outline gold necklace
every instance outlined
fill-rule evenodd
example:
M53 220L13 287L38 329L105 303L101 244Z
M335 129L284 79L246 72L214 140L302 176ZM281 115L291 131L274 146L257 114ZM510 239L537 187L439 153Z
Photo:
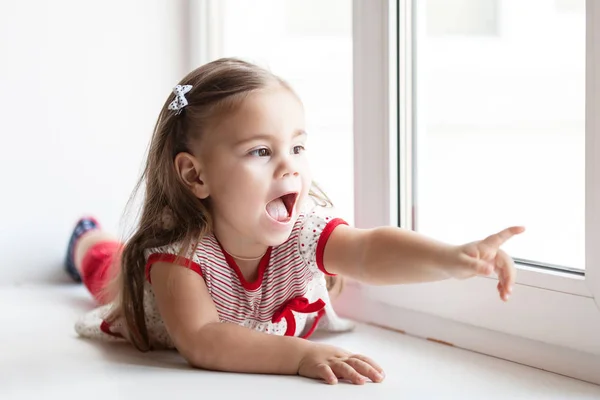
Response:
M234 255L229 252L225 250L227 253L228 254L235 259L243 261L255 261L260 259L265 255L268 250L268 247L263 254L257 257L247 258Z

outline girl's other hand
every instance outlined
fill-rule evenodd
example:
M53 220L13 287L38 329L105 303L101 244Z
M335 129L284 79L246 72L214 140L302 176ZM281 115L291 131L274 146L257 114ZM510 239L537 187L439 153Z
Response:
M476 275L491 276L494 272L498 275L499 282L497 286L501 299L507 301L512 291L516 275L516 270L512 258L500 248L504 243L515 235L524 232L524 227L515 226L503 230L495 234L489 236L483 240L469 243L458 247L460 261L458 268L453 268L449 271L454 278L463 279L469 278Z
M374 382L380 382L384 380L385 375L381 367L367 357L349 353L341 349L327 345L314 343L307 351L300 361L298 369L298 374L309 378L321 379L330 384L334 384L338 383L338 379L343 379L355 384L363 385L369 379Z

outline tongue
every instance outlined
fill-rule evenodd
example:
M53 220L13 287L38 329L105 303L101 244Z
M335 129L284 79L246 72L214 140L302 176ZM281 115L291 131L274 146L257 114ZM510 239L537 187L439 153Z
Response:
M281 198L278 198L268 203L266 207L267 213L274 219L281 222L288 220L288 213L286 208Z

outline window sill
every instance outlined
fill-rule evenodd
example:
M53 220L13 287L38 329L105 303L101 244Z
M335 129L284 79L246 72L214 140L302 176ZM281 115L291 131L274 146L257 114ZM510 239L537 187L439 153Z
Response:
M592 298L573 296L572 300L590 302L590 313L568 313L568 306L563 306L550 298L540 304L533 304L537 298L526 292L543 290L524 286L516 288L510 301L504 304L497 297L494 280L483 278L476 278L466 281L438 282L429 284L380 287L372 287L349 281L342 295L336 302L336 308L341 315L424 338L431 338L454 346L593 383L600 384L600 355L592 351L582 351L578 347L596 349L597 333L598 313ZM534 305L539 306L539 311L545 311L544 315L531 314ZM567 294L544 290L544 295L553 296ZM566 345L556 345L557 339L561 340ZM579 329L575 329L574 323L582 323ZM578 306L576 310L585 311L584 307Z
M24 286L19 287L0 287L0 324L2 328L2 343L11 344L3 349L0 367L0 398L22 399L31 398L85 398L107 399L118 393L118 397L163 398L177 393L178 398L198 398L199 394L216 391L225 397L234 396L248 398L280 398L284 394L287 399L321 398L325 393L329 399L345 399L358 393L375 398L392 398L400 394L408 398L538 398L553 399L576 398L599 398L600 387L518 364L362 324L352 333L335 336L320 336L315 339L368 355L379 362L387 371L387 380L381 384L370 384L360 387L344 384L333 387L299 377L217 373L190 369L175 352L155 352L143 355L127 345L102 344L77 338L72 325L79 315L93 306L83 287L70 285L56 286Z

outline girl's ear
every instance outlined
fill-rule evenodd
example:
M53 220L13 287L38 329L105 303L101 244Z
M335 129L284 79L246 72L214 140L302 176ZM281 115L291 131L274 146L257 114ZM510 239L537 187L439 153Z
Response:
M190 153L182 152L177 154L174 161L176 171L183 183L200 199L206 199L209 195L208 185L203 180L201 165L200 161Z

